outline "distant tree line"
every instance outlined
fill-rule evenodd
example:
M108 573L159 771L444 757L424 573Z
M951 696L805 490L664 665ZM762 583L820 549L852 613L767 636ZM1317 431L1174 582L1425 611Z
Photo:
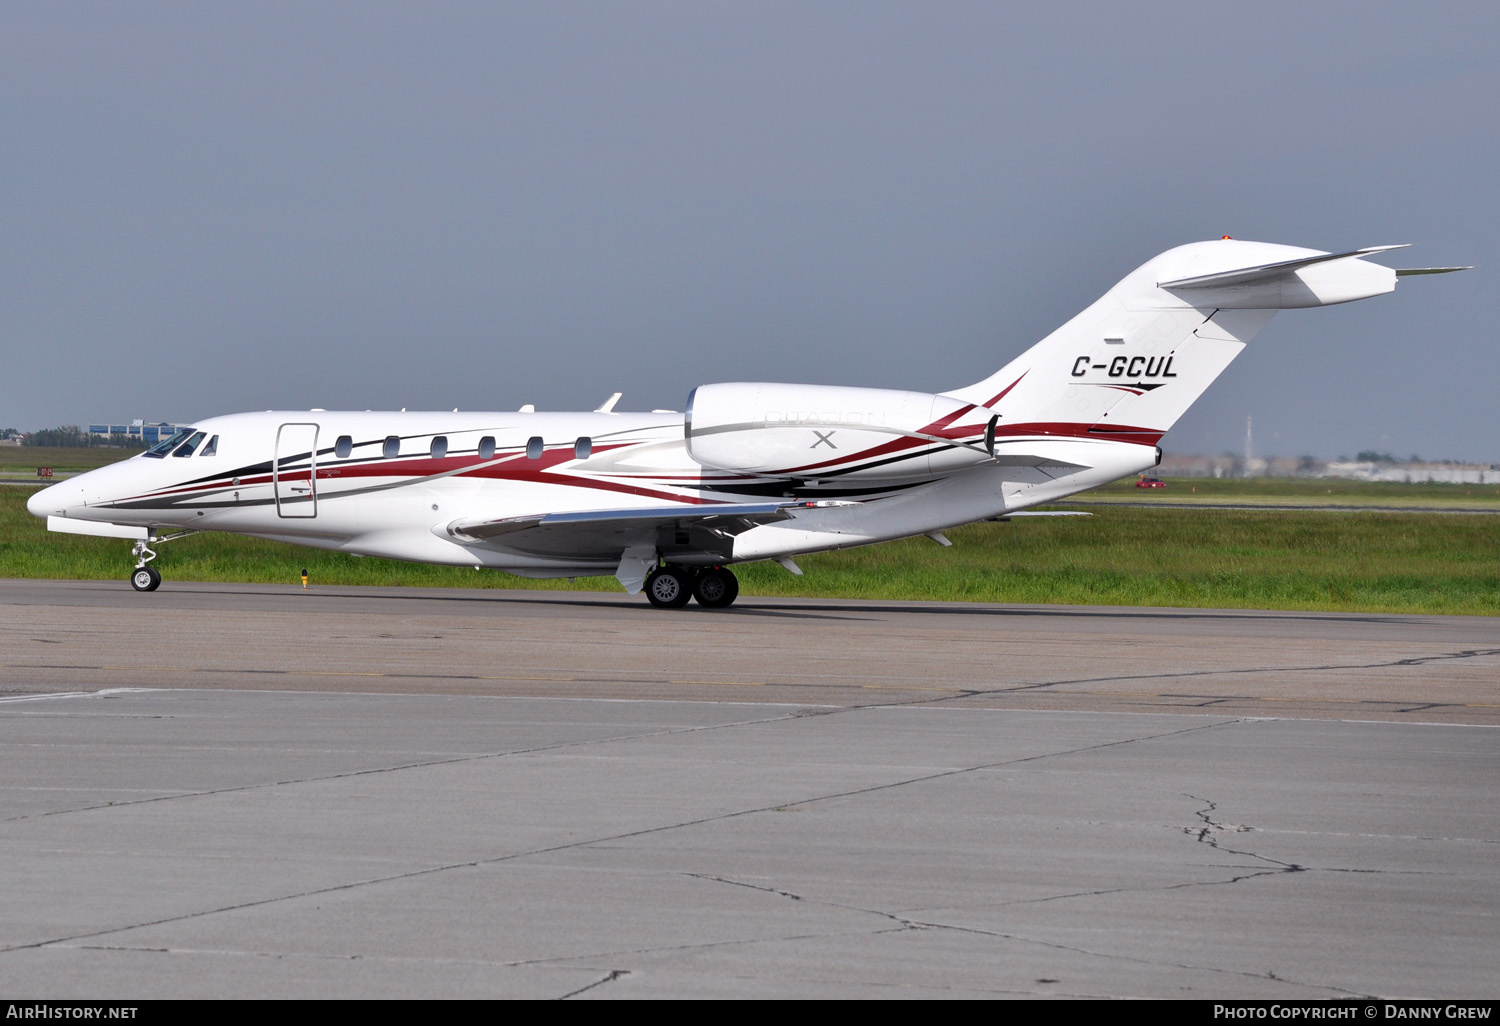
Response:
M37 447L105 447L141 449L145 447L142 439L123 434L112 434L108 436L93 435L76 425L66 425L58 427L33 431L23 439L23 445Z

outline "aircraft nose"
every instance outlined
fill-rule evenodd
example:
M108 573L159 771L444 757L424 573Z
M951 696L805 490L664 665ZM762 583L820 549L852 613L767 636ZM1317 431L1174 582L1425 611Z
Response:
M31 514L43 519L49 515L65 515L68 509L83 504L83 489L75 482L62 482L37 491L29 497L26 506Z

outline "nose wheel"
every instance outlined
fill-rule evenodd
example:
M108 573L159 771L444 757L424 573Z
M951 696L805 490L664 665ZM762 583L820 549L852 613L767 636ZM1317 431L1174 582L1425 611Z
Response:
M157 590L161 582L161 575L156 569L148 566L148 562L156 558L156 552L149 547L145 541L136 541L131 553L137 560L136 566L129 579L135 590L145 592Z

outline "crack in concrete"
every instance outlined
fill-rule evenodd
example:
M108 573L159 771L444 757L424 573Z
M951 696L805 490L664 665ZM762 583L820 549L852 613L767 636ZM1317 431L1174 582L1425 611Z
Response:
M1205 730L1222 725L1215 722L1152 734L932 773L863 788L827 794L790 802L784 801L687 820L507 854L438 865L273 896L72 935L3 946L0 953L41 948L108 936L130 930L187 921L216 914L272 905L284 901L343 892L364 887L414 879L453 870L486 867L510 861L647 836L782 809L794 808L834 799L855 796L1010 765L1014 765ZM631 737L650 737L789 719L790 713L761 720L644 732ZM544 751L622 739L617 737L549 746L528 751ZM392 771L385 768L339 774L329 779ZM229 793L275 785L259 784L207 793ZM500 756L486 755L440 762L460 762ZM143 802L167 800L156 798L139 800ZM519 751L500 755L527 754Z
M74 936L11 946L3 951L40 948L216 914L275 904L283 901L332 893L445 872L452 869L475 868L533 856L606 843L736 818L761 812L803 806L842 797L849 797L969 773L1211 729L1243 721L1235 719L994 762L942 771L868 787L821 795L793 802L785 802L669 824L484 859L466 861L277 896ZM693 877L732 886L746 887L790 900L876 916L895 925L891 929L873 931L879 933L932 929L956 931L1041 946L1106 959L1119 959L1136 963L1262 979L1277 979L1343 995L1362 996L1333 986L1286 979L1271 973L1258 973L1190 963L1171 963L1073 946L1012 933L941 923L904 914L814 899L780 888L749 883L711 874L688 873ZM1179 884L1167 889L1238 882L1260 876L1307 871L1304 866L1229 847L1221 843L1218 835L1229 832L1248 832L1251 828L1219 822L1212 817L1218 806L1209 799L1190 794L1186 796L1205 805L1195 813L1202 824L1195 828L1183 828L1184 833L1216 850L1269 864L1272 868L1210 883ZM521 754L692 731L731 728L804 716L863 711L878 706L823 710L800 709L795 713L749 721L644 732L502 753L495 753L333 775L339 777ZM585 986L560 997L565 1000L626 975L629 971L616 969ZM674 945L659 950L700 950L710 947L759 943L765 939L745 939L710 944ZM563 961L596 956L575 955L511 963L518 965L556 965ZM1042 900L1113 893L1125 888L1071 895L1054 895ZM820 932L806 935L807 939L847 934L848 930L831 933Z
M509 965L573 968L569 963L581 960L614 959L627 956L658 955L666 953L707 951L716 949L749 946L769 941L790 942L852 936L872 936L902 932L901 927L891 929L826 931L803 934L793 934L777 937L748 937L695 943L673 944L567 955L551 956L514 962Z
M497 960L478 958L429 957L407 957L365 953L333 954L305 951L271 951L236 949L167 947L123 944L89 944L67 945L57 944L81 951L119 952L133 954L202 955L237 958L281 960L291 958L316 962L368 962L393 965L452 966L483 968L537 968L558 971L581 971L583 967L553 964L578 957L512 960ZM564 1000L630 974L631 970L616 969L606 971L606 975L574 990L558 996L555 1000Z
M685 875L691 878L730 885L773 894L796 901L804 900L802 896L791 892L764 885L759 885L711 874L697 873L686 873Z
M730 816L745 815L751 812L787 810L831 800L869 794L884 790L937 780L959 775L1027 763L1040 760L1101 750L1139 742L1155 740L1215 728L1239 721L1231 720L1192 726L1072 748L940 771L895 781L782 803L764 808L729 814ZM859 707L859 710L887 708L892 706Z
M1251 852L1230 848L1219 843L1214 834L1232 831L1238 833L1251 832L1253 828L1240 825L1219 823L1212 818L1212 814L1217 811L1217 804L1212 800L1188 793L1187 798L1204 803L1204 807L1195 813L1203 824L1196 828L1183 828L1183 832L1215 850L1267 863L1276 868L1210 884L1198 883L1175 885L1179 887L1230 884L1260 876L1284 873L1297 873L1307 871L1307 867L1297 863L1286 862Z
M976 934L1106 959L1118 959L1139 964L1286 982L1345 996L1368 999L1373 997L1332 985L1294 979L1269 970L1262 973L1189 963L1175 963L1095 950L1003 932L936 922L906 914L814 899L775 886L754 884L710 874L688 873L692 877L760 891L792 900L878 916L898 924L898 931L909 929L935 929ZM1260 877L1307 872L1308 867L1229 847L1220 843L1217 835L1227 833L1249 833L1254 827L1219 822L1213 818L1218 804L1209 799L1189 794L1190 798L1205 805L1194 813L1202 823L1197 828L1182 828L1185 834L1218 851L1269 863L1271 868L1239 875L1227 880L1192 882L1144 890L1165 890L1231 884ZM1112 888L1003 903L1007 905L1031 904L1073 898L1132 892L1142 888ZM1381 870L1330 869L1329 872L1381 873ZM1199 727L1170 733L1181 733L1208 728ZM1084 751L1110 745L1100 745L1078 749Z
M785 802L567 843L550 847L420 869L193 912L152 921L116 927L80 935L0 948L5 952L66 944L141 928L191 920L202 917L425 876L456 869L477 868L534 856L581 848L737 818L743 816L863 794L973 772L1158 739L1243 722L1236 719L1018 758L939 772L863 788L817 796L797 802ZM814 899L778 887L759 885L711 874L688 873L694 878L761 891L784 899L875 916L894 924L891 928L855 932L864 936L920 930L944 930L978 935L1104 959L1256 979L1273 979L1348 997L1371 998L1333 985L1290 979L1270 971L1262 973L1187 962L1169 962L1075 946L1013 933L944 923L900 913ZM1169 889L1234 883L1260 876L1307 871L1307 867L1222 845L1217 835L1226 832L1248 832L1251 828L1215 821L1216 803L1196 795L1186 795L1205 806L1195 813L1202 823L1197 828L1183 828L1184 833L1218 851L1268 863L1271 868L1221 881L1172 885ZM581 958L619 957L623 954L705 950L709 948L757 944L769 939L784 941L850 935L850 931L832 931L777 938L753 938L639 949L633 952L596 953L510 962L514 965L556 965ZM795 717L791 714L767 719L636 734L630 737L649 737L689 730L721 729ZM628 975L628 970L613 969L598 980L560 997L565 1000ZM540 751L629 738L616 737L569 743L531 750ZM800 715L862 711L858 709L802 710ZM1123 888L1084 893L1107 894L1129 889ZM1055 900L1069 896L1057 895L1042 900ZM469 758L492 758L494 754Z
M1431 662L1500 655L1500 649L1473 649L1366 664L1335 664L1282 667L1252 667L1069 679L1008 686L985 687L955 686L950 694L899 701L859 704L818 710L805 715L831 715L854 710L878 708L932 706L979 697L1043 692L1072 685L1120 683L1124 682L1275 673L1306 673L1322 671L1372 669L1420 665ZM1186 701L1178 709L1205 709L1225 703L1264 702L1264 697L1255 695L1196 695L1184 693L1159 693L1154 697ZM1364 699L1357 704L1388 707L1395 713L1417 713L1434 709L1465 708L1465 704L1457 702L1427 702L1417 703Z
M796 893L767 885L761 885L710 874L686 873L690 877L758 891L800 902L805 901L812 905L875 916L895 923L896 927L872 931L871 935L946 927L924 923L894 912L890 912L839 902L820 899L810 899ZM850 931L837 931L814 936L823 936L827 937L848 935Z
M1032 684L982 690L981 694L1026 692L1070 685L1108 683L1145 680L1224 676L1267 673L1296 673L1341 670L1365 670L1407 666L1417 666L1432 662L1464 659L1500 655L1500 648L1485 649L1469 649L1427 656L1419 656L1381 662L1270 667L1251 667L1114 676L1047 681ZM1435 703L1433 707L1452 703Z
M870 935L897 933L918 930L937 930L983 936L1106 960L1117 960L1146 966L1171 968L1259 979L1272 979L1350 997L1369 997L1331 985L1291 979L1269 971L1263 973L1190 963L1177 963L1085 948L1008 932L938 922L905 914L812 898L769 885L761 885L710 874L687 873L690 877L741 887L820 906L872 915L895 922L897 928L873 931ZM681 945L664 950L695 950L732 944L746 945L764 943L764 938L707 945ZM800 935L796 938L775 938L776 941L848 935L848 931L810 935ZM1099 894L1121 893L1133 888L1119 888L1088 893ZM1045 993L1040 991L1007 989L1007 993Z
M484 752L467 755L343 771L325 774L163 795L6 817L0 823L8 823L49 817L123 808L136 805L254 791L262 789L351 778L542 753L601 744L776 722L796 718L794 713L726 723L664 728L497 752Z
M1164 967L1259 979L1272 979L1351 997L1370 998L1374 996L1362 994L1331 985L1311 983L1281 976L1269 971L1263 973L1190 963L1167 962L1113 952L1106 952L998 931L942 924L930 924L936 928L940 928L1038 945L1046 948L1105 959L1111 959L1155 967Z
M891 705L917 706L947 704L980 697L1043 693L1073 686L1269 674L1292 674L1421 666L1428 663L1500 655L1500 648L1478 648L1368 663L1243 667L1118 675L977 687L954 682L948 694L903 701L868 703L832 708L818 715L827 715L842 711ZM1222 703L1265 701L1257 695L1203 695L1163 693L1154 697L1177 700L1181 709L1205 709ZM1385 707L1396 706L1390 712L1410 714L1443 709L1468 708L1464 702L1433 702L1407 703L1366 699L1357 704ZM608 677L584 674L561 678L572 684L672 684L676 681L651 677ZM180 668L198 673L253 674L277 676L302 676L302 671L284 669L220 668ZM446 681L490 681L499 679L480 674L400 673L400 679ZM17 663L3 665L14 668L71 669L98 670L104 667ZM804 686L800 679L761 682L762 686L775 689Z
M628 970L613 969L609 971L604 977L568 993L559 996L558 1000L566 1000L628 975Z
M449 956L401 956L373 953L330 953L300 950L278 951L175 946L167 947L148 945L85 943L73 945L60 943L53 946L69 950L115 952L139 954L206 955L217 957L291 959L311 961L364 962L398 965L435 965L486 968L545 967L546 960L491 959L479 957L464 958ZM587 967L561 967L581 970Z

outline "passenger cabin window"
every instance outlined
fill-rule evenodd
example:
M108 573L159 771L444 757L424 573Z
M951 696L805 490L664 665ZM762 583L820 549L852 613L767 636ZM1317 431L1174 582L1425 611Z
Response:
M346 459L352 454L352 440L351 436L343 435L338 437L335 447L335 455L341 459Z
M534 460L542 458L544 450L544 444L543 439L539 436L533 436L528 440L526 448L527 457Z
M219 435L213 435L203 449L198 455L201 457L207 457L216 455L217 446L219 438Z
M143 455L154 458L163 458L184 440L192 434L192 428L182 428L168 438L160 441L145 452Z
M431 442L429 452L431 458L436 459L441 459L445 457L448 449L448 440L446 436L435 436Z
M586 459L590 456L592 449L592 444L591 437L580 437L575 441L574 450L575 458L581 460Z
M478 454L481 460L489 460L494 457L496 449L496 439L492 436L485 436L480 439L478 447Z
M174 450L172 454L175 457L191 457L195 450L205 437L205 433L201 432L195 432L185 441Z
M397 436L389 436L384 440L383 451L384 458L394 458L398 456L400 451L400 438Z

